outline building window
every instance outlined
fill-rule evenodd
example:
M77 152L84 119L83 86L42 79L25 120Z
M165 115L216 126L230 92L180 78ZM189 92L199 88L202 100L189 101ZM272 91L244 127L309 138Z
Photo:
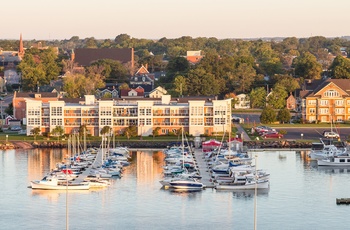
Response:
M111 126L111 118L101 118L101 125L104 126Z
M151 118L147 118L146 121L146 125L150 126L152 122L151 123Z
M144 118L140 118L139 123L139 125L145 125L145 119Z
M339 97L340 96L339 92L338 92L334 90L329 90L324 93L324 97Z
M309 116L309 121L311 122L316 120L316 117L314 116Z
M320 110L320 114L328 114L329 112L328 108L321 108Z
M28 116L39 116L40 114L40 107L29 107L28 110Z
M31 126L40 126L40 118L28 118L28 125Z
M320 103L321 106L327 106L328 104L328 100L321 100Z
M101 107L100 111L100 115L103 116L111 116L112 115L112 111L111 107Z
M316 105L316 100L308 100L308 105Z
M343 102L345 101L341 100L336 100L335 103L337 106L343 106L344 103Z
M62 116L62 110L63 112L62 108L63 107L51 107L51 116Z
M139 114L140 116L144 116L145 114L145 109L144 108L140 108L139 110Z
M335 111L336 114L344 114L344 108L336 108Z
M198 126L203 125L203 118L191 118L191 125L197 125Z
M310 108L309 111L309 113L314 114L316 110L315 108Z

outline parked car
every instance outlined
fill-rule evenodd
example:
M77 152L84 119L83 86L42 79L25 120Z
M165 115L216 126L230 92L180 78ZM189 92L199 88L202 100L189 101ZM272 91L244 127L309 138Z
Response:
M324 137L329 138L338 138L336 139L340 138L339 134L333 131L324 131L323 134Z
M232 116L232 122L235 123L244 123L244 118L243 118L236 116Z
M257 131L259 135L263 135L264 133L271 132L276 132L276 130L270 127L266 126L259 126L256 128L256 132Z
M23 129L19 126L13 126L9 129L12 131L19 131Z
M262 137L266 139L267 138L283 138L283 135L277 132L269 132L262 134Z

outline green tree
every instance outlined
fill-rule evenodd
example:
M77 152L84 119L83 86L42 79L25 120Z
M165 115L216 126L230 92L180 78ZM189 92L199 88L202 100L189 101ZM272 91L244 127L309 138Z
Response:
M276 121L276 113L272 107L270 106L266 106L263 110L260 116L260 121L263 123L268 124Z
M112 94L109 92L108 92L104 94L102 98L112 98Z
M152 132L153 138L159 136L159 133L161 129L160 127L155 127L157 128L154 128Z
M109 126L105 126L101 129L100 134L104 136L110 134L112 130L113 129Z
M12 116L13 114L13 103L11 103L13 102L9 103L8 107L5 109L5 113Z
M128 69L118 61L107 59L102 59L92 63L90 68L95 67L94 71L92 72L96 72L96 70L100 70L97 72L107 80L105 81L114 82L126 82L130 79L128 78L129 74Z
M56 126L51 132L53 136L57 136L58 142L59 140L59 138L64 134L64 130L62 126Z
M34 128L30 131L31 133L34 137L34 141L36 141L36 136L40 134L41 132L41 131L40 127L36 127Z
M288 94L283 86L279 84L275 84L272 91L267 97L267 103L273 108L277 109L281 109L285 107L286 105L286 99L288 95Z
M284 109L280 109L277 114L277 119L279 122L284 124L285 123L286 123L290 122L291 116L290 111L286 108L282 108Z
M94 37L89 37L91 38L85 38L85 44L86 48L97 48L97 42Z
M67 93L67 97L73 98L77 98L82 97L85 95L89 95L94 94L97 88L101 88L105 85L102 79L96 74L90 74L86 76L82 74L69 74L64 78L63 83L63 90Z
M192 69L189 72L187 76L188 94L195 96L202 95L208 96L211 95L216 95L220 93L220 90L218 81L216 80L214 75L210 73L207 73L203 68L199 67L198 68Z
M260 88L253 89L249 95L250 99L251 108L264 108L266 104L266 99L267 93L264 87L258 87Z
M245 63L240 63L237 67L232 73L230 76L230 80L235 89L235 92L242 92L244 93L250 90L250 88L254 81L255 80L256 72L253 67Z
M287 92L294 92L295 90L300 88L300 84L299 84L298 80L293 77L289 75L275 75L272 77L272 81L276 81L276 84L278 84L284 87Z
M27 90L36 91L36 87L49 84L51 80L53 80L57 78L61 69L58 65L58 60L56 52L52 49L39 50L35 48L27 50L21 63L17 66L17 70L22 73L22 89Z
M331 73L331 76L337 79L350 79L350 60L341 56L337 56L333 61L329 69Z
M124 131L123 135L127 137L127 139L130 139L132 137L136 137L137 135L137 127L135 126L130 125L129 127L128 125L128 127L124 129Z
M190 67L189 63L186 58L182 57L177 57L170 60L166 68L167 73L166 74L166 78L164 78L165 82L173 82L174 77L178 75L184 75L189 71ZM163 80L162 78L161 80Z
M305 52L304 54L298 57L293 60L293 66L295 69L295 74L300 77L302 77L306 79L319 79L321 78L322 66L321 64L317 62L317 60L315 56L309 52Z
M174 91L178 93L180 96L185 95L187 95L188 90L187 87L187 83L186 78L180 75L179 75L175 77L174 81L173 85L174 83Z

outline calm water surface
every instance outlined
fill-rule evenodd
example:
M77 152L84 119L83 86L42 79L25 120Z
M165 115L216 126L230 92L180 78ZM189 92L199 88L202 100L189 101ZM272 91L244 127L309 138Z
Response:
M108 189L85 191L69 191L68 198L69 229L254 229L254 192L224 192L208 189L200 192L186 193L177 193L166 190L162 190L159 181L162 176L163 153L159 152L132 152L132 164L126 168L122 178L113 180L113 184ZM350 206L344 205L336 205L336 198L350 197L350 169L320 169L307 159L305 152L281 152L253 153L258 155L258 167L268 170L271 174L270 189L259 193L257 199L257 229L349 229L350 223L349 214ZM14 150L0 152L0 183L2 187L0 191L0 229L65 229L66 223L66 191L33 191L28 188L31 180L41 179L58 162L64 158L65 150L54 150Z

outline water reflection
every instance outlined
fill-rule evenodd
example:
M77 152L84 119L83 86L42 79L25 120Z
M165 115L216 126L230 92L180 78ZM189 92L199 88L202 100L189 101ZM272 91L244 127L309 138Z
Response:
M255 194L255 190L253 189L251 190L237 190L233 191L223 190L217 190L218 193L228 193L228 192L232 193L234 198L254 198ZM268 189L258 189L257 192L257 196L268 196L270 189L271 188L266 188Z
M33 197L43 197L52 202L53 203L58 203L61 198L65 198L67 194L65 190L32 190L31 194L32 194ZM74 195L76 195L89 194L94 192L94 190L69 190L68 193L68 197L70 198Z

